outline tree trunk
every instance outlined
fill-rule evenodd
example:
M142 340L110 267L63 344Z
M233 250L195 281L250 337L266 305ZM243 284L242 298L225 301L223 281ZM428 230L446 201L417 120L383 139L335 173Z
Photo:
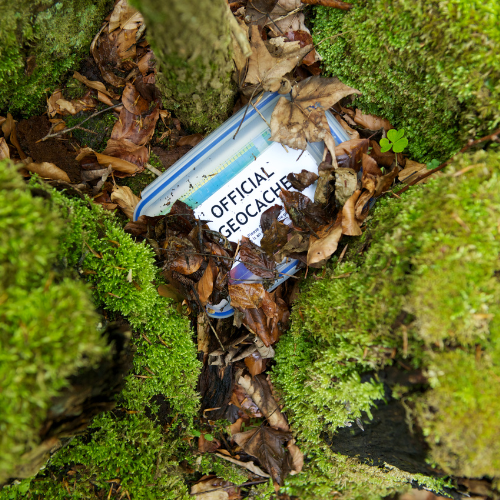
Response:
M181 121L196 132L206 132L215 128L226 119L232 106L233 90L231 79L232 64L230 47L231 41L226 2L222 0L203 0L189 1L167 0L133 0L133 4L140 10L144 17L148 32L148 37L158 62L159 70L157 84L161 90L164 104L167 109L172 110Z

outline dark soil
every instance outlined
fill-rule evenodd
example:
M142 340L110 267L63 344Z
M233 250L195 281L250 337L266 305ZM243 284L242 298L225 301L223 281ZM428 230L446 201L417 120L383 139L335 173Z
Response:
M170 167L193 147L185 145L187 146L178 146L173 149L166 149L162 147L157 146L152 148L153 153L158 156L164 168L166 169Z
M34 163L47 162L53 163L67 173L72 183L81 183L81 169L79 164L76 160L76 153L69 140L63 136L41 142L36 142L48 134L51 125L46 115L30 117L29 119L20 121L17 128L17 133L21 146L25 153L32 158Z

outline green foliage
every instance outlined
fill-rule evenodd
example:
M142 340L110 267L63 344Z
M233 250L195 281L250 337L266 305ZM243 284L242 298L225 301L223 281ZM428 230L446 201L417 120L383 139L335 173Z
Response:
M80 367L93 365L106 351L105 344L96 328L98 321L87 286L62 276L56 269L58 243L63 227L63 221L43 197L34 197L10 162L4 161L0 163L0 231L2 238L0 254L0 403L2 410L0 417L0 482L10 474L22 455L38 444L38 432L52 399L66 383L66 378Z
M500 432L500 396L498 385L490 382L500 376L500 284L498 279L500 247L498 221L500 217L500 155L493 150L459 157L450 168L450 175L403 193L402 200L385 198L379 201L367 229L358 241L352 240L344 262L327 270L324 280L309 279L292 313L292 329L278 344L273 379L282 393L294 428L305 444L321 445L321 432L333 432L345 422L351 421L382 395L376 381L360 383L361 373L381 368L393 362L390 355L394 349L406 364L423 369L432 387L422 395L413 396L414 417L427 436L433 460L447 472L472 477L500 475L500 449L493 437ZM464 172L452 177L453 171Z
M82 127L93 132L87 132L86 130L76 129L72 131L72 135L82 147L89 147L98 152L102 152L105 148L107 144L107 140L110 138L112 130L117 118L113 113L108 112L86 121ZM65 121L68 128L78 125L84 120L88 118L95 111L105 109L106 105L99 105L97 108L89 112L81 112L74 116L70 116L66 117ZM81 97L86 91L77 87L74 92L75 98ZM66 92L65 95L70 94L70 92ZM75 80L81 86L81 83Z
M355 0L355 7L348 12L322 7L317 8L313 36L327 72L338 77L345 83L361 91L364 96L356 98L356 104L365 111L388 118L395 127L404 127L410 143L409 150L411 157L423 162L434 158L445 160L469 138L483 135L496 128L500 122L500 64L496 48L500 42L500 7L495 0L468 2L464 1Z
M0 8L0 80L2 84L0 91L0 109L3 115L7 111L25 116L30 116L42 111L43 99L46 93L53 91L60 80L71 70L76 69L79 62L88 52L92 39L113 3L111 0L82 0L53 2L49 0L21 0L17 2L3 2Z
M408 140L404 135L404 129L396 130L392 129L387 132L387 138L384 137L380 140L381 152L387 152L391 150L395 153L399 153L403 152L408 145Z

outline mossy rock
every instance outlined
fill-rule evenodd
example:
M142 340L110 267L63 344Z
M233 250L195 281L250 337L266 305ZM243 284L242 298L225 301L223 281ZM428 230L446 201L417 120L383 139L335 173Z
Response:
M470 477L498 477L500 473L500 448L493 436L500 434L500 386L494 382L500 378L500 281L500 239L498 223L500 219L500 154L494 150L459 156L446 171L446 175L423 186L413 187L398 200L388 197L379 201L363 235L358 241L352 237L343 263L328 267L324 279L309 278L293 311L291 331L278 343L273 379L281 391L290 414L292 426L306 446L322 446L324 431L331 433L362 416L384 394L382 385L374 378L361 383L364 373L380 370L398 360L406 366L422 370L429 382L428 391L403 396L412 420L422 428L430 449L430 459L448 474ZM334 480L331 488L342 487Z
M355 0L353 9L348 12L322 7L317 7L313 33L313 37L327 72L364 93L354 102L365 111L388 118L395 127L404 128L409 139L409 150L411 157L417 160L446 159L471 137L486 135L500 125L500 64L497 54L500 41L500 10L496 0L468 2L464 0L457 1Z
M112 0L63 0L56 2L49 0L21 0L17 2L4 2L0 8L0 80L2 84L0 91L0 110L2 115L10 111L13 115L27 117L43 112L45 104L44 97L52 92L64 77L71 71L77 69L80 61L88 52L92 40L113 4Z

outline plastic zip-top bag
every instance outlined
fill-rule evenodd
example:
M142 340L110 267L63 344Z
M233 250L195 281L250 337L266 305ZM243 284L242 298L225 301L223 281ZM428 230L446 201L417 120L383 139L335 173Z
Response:
M256 110L256 108L269 124L275 106L281 96L277 93L266 93L255 106L248 109L244 118L245 108L238 112L186 154L142 192L142 198L135 210L134 221L142 215L155 216L167 214L175 201L180 200L192 208L197 218L206 221L210 229L219 232L231 241L238 242L243 235L259 245L263 235L260 225L261 214L273 205L283 205L279 195L282 189L296 191L286 178L289 173L298 173L303 169L317 173L319 164L323 159L324 143L308 143L306 151L293 150L271 140L271 132L267 124ZM230 272L229 283L256 282L264 280L248 270L243 263L236 262ZM299 261L288 258L276 266L279 276L267 290L272 290L297 271ZM225 318L235 313L227 299L220 303L207 305L207 313L212 317ZM328 110L326 116L336 144L349 140L347 134ZM303 190L304 194L313 200L316 183ZM287 224L289 218L283 208L278 218Z

